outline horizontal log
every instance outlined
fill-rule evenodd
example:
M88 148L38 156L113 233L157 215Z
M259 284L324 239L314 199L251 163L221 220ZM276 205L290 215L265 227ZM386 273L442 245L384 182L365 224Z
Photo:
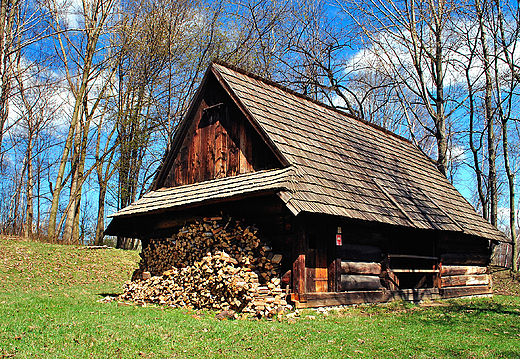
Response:
M403 254L388 254L388 257L391 258L400 258L413 259L432 260L436 260L440 259L438 257L430 256L415 255Z
M483 274L479 275L465 275L442 277L441 280L441 286L444 287L465 286L484 285L489 285L491 282L491 276L487 274Z
M351 261L374 262L380 262L382 250L379 247L366 245L354 244L346 243L340 248L341 258L346 261Z
M450 287L441 289L441 294L443 298L452 298L465 296L478 295L492 294L493 292L492 288L488 286L465 286L461 287Z
M441 254L441 261L443 265L464 265L481 266L485 266L488 264L490 257L489 255L482 253L469 253L461 254L451 253Z
M380 290L375 291L368 291L346 292L340 293L336 292L332 293L308 293L304 295L300 295L299 300L295 301L295 308L308 308L328 306L346 305L383 302L384 291Z
M373 262L359 262L341 261L341 274L357 274L376 275L380 275L381 271L381 264Z
M379 276L359 275L350 275L342 274L340 282L340 291L363 290L375 290L381 288L381 284Z
M467 275L487 274L487 267L481 266L454 266L446 265L441 267L441 275L444 276Z
M442 252L453 253L485 253L488 247L488 243L478 242L477 243L465 244L457 242L450 242L446 243L440 243L439 248Z
M434 300L440 297L439 292L437 288L429 288L425 289L411 289L391 291L387 290L360 291L356 291L337 293L308 293L297 297L296 295L292 296L296 308L303 308L329 306L384 302L388 302L396 300L404 300L417 302L423 300ZM478 287L482 289L487 287Z
M395 273L421 273L426 274L430 273L431 274L435 273L439 273L439 270L433 269L393 269L391 270Z

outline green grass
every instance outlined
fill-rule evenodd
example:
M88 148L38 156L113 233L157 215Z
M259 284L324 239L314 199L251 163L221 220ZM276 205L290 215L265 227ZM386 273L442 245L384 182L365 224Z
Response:
M520 358L520 297L496 296L492 298L457 300L421 306L405 303L351 307L325 316L314 311L302 311L296 320L245 320L217 321L213 312L150 306L142 307L117 303L97 303L106 294L120 293L123 282L128 279L138 260L138 253L115 250L86 250L74 247L0 239L0 358L176 358L211 357L224 358L301 357L312 358L403 358Z

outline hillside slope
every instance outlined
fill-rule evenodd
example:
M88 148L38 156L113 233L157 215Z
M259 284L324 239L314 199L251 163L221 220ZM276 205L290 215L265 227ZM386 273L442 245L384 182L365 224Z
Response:
M520 312L520 297L497 295L493 298L485 298L428 303L422 306L398 302L387 305L353 306L328 313L312 310L292 313L271 321L265 320L217 320L214 312L172 308L155 305L143 307L117 302L99 302L105 295L121 293L123 284L137 267L138 253L113 249L101 250L88 250L80 247L55 245L0 238L0 358L255 358L264 357L287 358L291 357L328 358L391 358L398 357L431 358L463 357L467 358L520 357L518 316Z

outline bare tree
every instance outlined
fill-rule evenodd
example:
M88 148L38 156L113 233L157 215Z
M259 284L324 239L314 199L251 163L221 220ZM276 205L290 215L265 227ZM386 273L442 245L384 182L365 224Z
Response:
M491 4L494 17L491 17L492 23L492 36L495 53L493 62L497 111L497 116L500 121L502 137L502 145L504 164L507 180L509 196L509 223L510 235L513 244L512 267L513 271L518 272L519 268L519 241L516 230L517 228L515 202L515 172L511 164L508 125L513 119L513 113L515 105L516 92L520 83L520 78L518 75L518 68L513 61L520 36L520 20L519 13L520 9L518 3L514 6L502 4L500 0L496 0ZM507 10L509 17L508 27L506 24L504 13ZM506 71L500 70L505 67Z
M100 38L106 33L110 18L114 13L115 0L83 0L81 12L81 23L84 27L79 31L61 32L66 28L59 6L55 1L51 4L54 16L53 26L56 33L56 40L58 52L62 62L69 90L73 94L74 103L67 136L64 144L53 192L53 198L49 216L48 235L50 239L57 236L57 225L58 207L61 193L66 183L66 172L67 162L71 162L71 168L69 176L71 180L69 199L65 215L61 222L65 221L63 240L66 243L77 243L79 239L78 227L81 196L81 188L85 179L84 169L90 123L100 101L96 100L89 104L89 95L94 87L96 79L104 79L108 81L111 77L103 72L108 68L104 66L104 54L99 53ZM98 99L102 98L107 86L96 84L99 90Z
M31 0L22 1L18 0L2 0L0 3L0 156L2 153L2 145L4 136L7 130L12 127L14 123L8 124L9 114L9 107L10 101L17 91L15 78L17 69L17 64L20 58L22 50L27 47L44 38L48 35L48 27L45 23L44 19L48 16L46 9L36 2Z
M340 1L340 6L361 31L361 35L366 42L367 55L378 61L378 65L374 70L379 71L398 82L400 88L406 88L408 92L401 95L405 103L412 104L420 103L428 115L428 120L415 115L414 119L436 140L436 161L438 169L446 176L448 165L447 149L448 151L447 120L460 105L456 92L450 90L450 85L446 80L446 71L449 64L449 54L457 45L457 38L452 36L450 22L459 2L443 1L390 1L368 0L358 1Z

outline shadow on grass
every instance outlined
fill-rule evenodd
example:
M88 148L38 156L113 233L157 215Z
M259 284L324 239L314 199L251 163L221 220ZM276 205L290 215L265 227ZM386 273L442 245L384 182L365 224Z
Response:
M480 300L478 301L473 301L466 303L456 302L452 303L444 308L446 312L455 313L477 314L478 315L490 313L496 314L507 315L512 315L516 316L520 315L520 306L512 304L505 304L499 303L489 300Z
M120 293L100 293L96 294L104 298L107 297L117 297L123 294L122 292Z

